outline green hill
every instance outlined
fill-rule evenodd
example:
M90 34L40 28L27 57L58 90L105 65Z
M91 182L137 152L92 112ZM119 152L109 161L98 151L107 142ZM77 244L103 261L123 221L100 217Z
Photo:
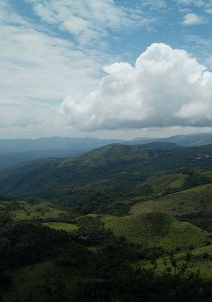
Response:
M36 195L44 198L59 199L63 197L72 196L80 193L84 194L102 191L106 191L119 190L123 192L131 190L137 185L156 175L166 173L175 170L183 169L206 168L212 167L211 157L212 151L212 145L200 147L168 150L156 150L141 146L126 146L118 144L113 144L87 153L73 158L65 159L48 159L35 161L30 163L16 166L1 173L0 178L0 191L2 195L17 196L27 196Z
M212 203L211 199L212 195L212 184L210 184L199 186L191 189L185 190L172 194L167 195L153 200L149 200L145 202L141 202L134 205L131 209L130 213L133 214L143 213L147 213L155 211L160 212L164 212L168 214L177 215L181 216L187 214L199 213L203 213L212 214Z
M190 247L195 248L203 246L210 241L210 236L206 231L202 231L200 228L196 227L189 223L185 222L180 222L172 216L164 213L156 213L152 212L147 214L133 215L121 217L109 216L105 216L101 219L105 224L105 226L113 231L115 235L120 236L124 236L129 242L138 243L145 245L152 246L161 246L168 250L173 250L177 248L181 250L188 250Z
M165 150L143 146L128 146L113 144L72 158L64 159L46 159L11 167L0 174L0 299L4 302L31 301L131 301L140 301L143 294L142 301L172 300L174 287L177 301L185 301L184 292L188 293L189 301L211 301L204 298L211 297L211 276L209 272L211 265L207 266L207 261L211 261L212 247L212 164L211 160L212 145L202 147L169 149ZM181 266L189 257L192 252L191 268ZM203 267L205 279L194 273L199 267ZM158 261L158 271L154 264Z

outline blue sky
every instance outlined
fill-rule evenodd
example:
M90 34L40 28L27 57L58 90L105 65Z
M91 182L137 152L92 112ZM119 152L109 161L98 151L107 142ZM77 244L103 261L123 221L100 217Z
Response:
M44 136L67 136L82 137L87 136L107 138L133 138L139 136L160 137L178 134L211 131L212 123L212 42L211 22L212 18L212 2L208 0L143 0L79 0L0 0L0 138L34 138Z

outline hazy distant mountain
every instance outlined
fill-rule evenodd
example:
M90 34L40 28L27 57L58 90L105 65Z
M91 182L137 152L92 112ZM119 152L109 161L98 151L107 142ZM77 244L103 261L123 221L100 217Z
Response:
M33 140L31 139L6 139L0 140L0 153L11 152L24 152L34 150L69 150L86 151L107 145L112 143L121 142L119 139L115 140L111 139L108 140L92 138L74 138L64 137L66 138L60 137L49 137L45 138L41 138Z
M139 137L139 143L135 141L126 141L118 139L106 139L88 138L90 137L82 138L74 138L50 137L47 138L41 138L33 140L31 139L6 139L0 140L0 170L15 164L38 159L49 158L61 158L73 156L79 154L102 147L108 145L112 143L133 144L144 144L150 140L144 138L143 142Z
M181 146L198 146L207 144L212 143L212 133L200 133L202 134L179 135L173 136L166 138L143 138L138 137L131 140L111 139L101 139L88 137L84 138L54 137L41 138L32 140L33 139L4 139L0 140L0 153L17 152L22 152L40 150L70 150L80 152L80 153L95 149L114 143L119 143L129 145L141 145L150 143L155 142L174 143Z
M113 143L120 143L129 145L140 144L145 144L156 140L158 139L142 138L137 138L132 140L110 139L101 139L88 137L84 138L54 137L49 137L45 138L41 138L32 140L33 139L4 139L0 140L0 153L11 152L22 152L38 150L70 150L83 152L96 149Z
M158 138L147 138L138 137L134 138L135 139L125 141L124 144L122 141L122 144L133 145L142 145L150 143L158 140Z
M167 142L176 143L177 145L184 146L199 146L206 145L212 143L212 133L202 133L198 134L180 135L173 136L166 138L157 139L157 141Z
M41 138L33 140L31 139L4 139L0 140L0 169L19 163L33 160L53 157L54 158L62 158L84 153L88 151L100 148L110 144L117 143L125 145L146 145L151 148L156 149L172 149L179 148L179 146L200 146L212 143L212 133L200 133L202 134L182 135L178 135L165 138L147 138L137 137L132 140L110 139L100 139L88 137L84 138L54 137Z
M151 142L144 145L145 146L149 148L156 149L174 149L183 148L183 146L180 146L175 143L170 142L166 142L154 141L156 142Z
M30 151L22 152L17 152L1 153L0 156L0 170L16 164L35 160L39 159L50 158L64 158L74 156L79 154L84 153L84 152L68 150L34 150Z

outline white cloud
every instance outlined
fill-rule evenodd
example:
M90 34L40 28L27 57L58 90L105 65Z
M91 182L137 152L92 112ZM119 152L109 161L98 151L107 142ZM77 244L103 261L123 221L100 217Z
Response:
M175 114L175 116L185 118L189 118L191 117L200 120L203 116L203 118L208 116L207 111L208 107L207 104L206 104L191 102L192 103L182 105L181 109ZM211 119L211 115L210 112L208 118Z
M204 0L178 0L178 4L183 5L193 5L197 7L202 7L206 5L206 1Z
M8 1L2 0L0 3L0 71L1 83L0 108L1 112L0 119L0 128L5 129L12 126L15 130L15 125L23 129L28 125L37 129L52 128L63 124L56 111L57 105L67 94L76 94L82 89L86 95L97 83L97 78L102 65L111 61L111 55L108 53L101 53L94 49L80 50L70 41L52 36L38 30L38 26L28 20L16 14L12 9Z
M193 13L189 13L185 15L184 18L183 25L193 25L205 23L205 20L197 15Z
M148 0L144 0L146 1L142 1L141 4L144 7L149 6L150 10L158 10L156 11L163 9L167 7L167 2L163 0L154 0L156 1Z
M134 60L139 47L144 47L147 42L145 33L142 29L153 29L154 24L158 25L157 31L148 35L148 40L159 39L156 33L165 20L169 20L168 14L173 12L172 6L165 0L125 1L118 5L115 0L80 0L22 0L30 4L26 7L22 6L15 11L14 1L6 0L0 0L0 75L1 79L0 112L0 120L1 136L9 129L15 132L18 128L20 133L28 129L42 133L50 133L49 129L60 130L60 136L64 129L68 132L70 128L87 130L96 129L106 129L137 128L145 126L179 124L186 119L187 112L191 112L190 107L173 105L168 103L167 98L175 100L175 96L165 85L163 94L160 89L160 85L164 86L163 77L169 82L169 75L178 77L174 72L165 72L164 65L174 64L174 54L168 63L158 54L164 51L168 57L174 50L160 46L160 52L156 46L151 46L138 60L135 67L125 62L110 64L120 60L125 56L125 60ZM202 57L209 57L211 53L211 45L203 44L202 40L194 38ZM160 79L150 72L145 64L150 65L154 62L153 71L158 73ZM197 73L191 72L186 80L195 81ZM102 68L105 64L104 70L107 74L102 80L99 88L97 88L103 73ZM151 60L145 56L154 50L155 54ZM186 0L187 4L196 4L193 0ZM156 85L149 86L150 81L154 81ZM64 99L58 113L58 105ZM160 63L164 74L160 73ZM208 1L206 9L211 8ZM192 11L184 11L184 15ZM156 58L160 58L157 66ZM160 107L164 108L164 112L160 111ZM184 4L181 8L188 9ZM172 108L171 114L167 108ZM197 118L193 112L193 119ZM196 105L199 111L201 106Z
M145 16L140 9L134 9L121 6L115 4L114 0L106 0L102 1L90 0L89 1L83 0L79 1L71 0L56 0L39 2L26 0L24 1L32 3L35 13L44 21L50 24L57 26L58 29L68 32L73 35L76 40L81 46L92 42L96 42L108 36L108 30L116 32L124 29L127 30L130 28L144 27L150 25L154 20L149 16Z
M1 26L0 41L2 50L0 54L1 78L1 83L3 87L1 96L7 97L8 87L11 87L10 96L30 97L48 100L58 100L70 91L74 92L76 88L79 89L81 85L77 84L80 77L82 81L88 81L87 86L92 85L92 75L96 73L100 65L96 59L94 54L87 54L77 51L72 43L58 38L54 38L30 28L24 29L18 27L8 26ZM83 87L86 89L86 85Z
M212 14L212 4L210 0L178 0L178 3L181 8L183 8L183 9L179 9L180 12L183 12L184 9L186 10L190 10L196 7L197 7L198 11L200 11L200 9L204 12L208 14ZM205 22L206 24L207 19L206 20L202 20L204 24ZM192 6L194 7L191 7Z
M28 127L36 129L52 128L54 127L64 129L63 121L56 110L59 102L67 95L79 95L80 90L82 98L95 88L98 83L103 65L110 64L112 60L116 60L121 56L113 54L112 56L108 50L107 37L109 31L119 31L134 27L141 27L152 22L150 18L144 18L141 11L115 5L114 0L97 1L84 1L64 0L44 1L24 0L31 5L35 12L44 22L39 24L23 13L17 14L8 0L0 0L0 61L1 93L0 97L1 123L0 127L5 129L11 127L15 132L15 126L24 129ZM74 35L74 39L59 38L54 26L62 30L66 30ZM95 40L95 47L91 44ZM47 26L46 22L52 26ZM80 43L75 43L75 39Z
M208 14L212 14L212 8L208 9L206 9L206 11Z
M211 99L212 87L212 74L206 70L206 67L200 64L185 51L177 49L172 49L169 45L153 43L137 60L134 67L127 63L122 62L113 64L103 68L107 75L103 77L97 89L82 99L70 96L66 97L60 107L60 110L69 125L78 129L85 130L139 128L176 126L212 126L212 103Z
M209 59L211 55L212 41L212 39L208 38L204 38L200 35L195 35L189 34L191 35L186 35L185 34L184 39L187 49L189 48L191 52L196 54L194 55L199 58L197 59L202 63L206 65L210 71L212 71L212 67L211 63Z

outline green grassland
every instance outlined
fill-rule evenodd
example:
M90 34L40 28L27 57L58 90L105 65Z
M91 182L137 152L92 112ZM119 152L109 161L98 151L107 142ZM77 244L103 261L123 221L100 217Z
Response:
M41 219L54 218L58 218L65 213L64 211L57 208L50 202L46 201L41 201L37 204L35 204L25 201L18 201L17 204L17 209L11 211L11 213L15 220L26 220Z
M156 264L157 270L160 274L161 273L168 268L172 268L172 272L176 272L177 273L182 267L182 266L186 264L188 273L189 272L195 272L199 271L200 275L204 278L207 279L211 279L212 277L212 245L211 245L203 247L194 249L193 249L188 252L180 252L163 257L157 260L157 266ZM141 261L140 264L142 267L151 268L153 264L149 261ZM171 263L173 259L176 261L176 268L172 267Z
M167 190L180 190L183 185L186 178L186 175L181 173L170 173L168 174L164 174L150 178L147 182L139 184L134 188L133 192L136 192L138 196L142 194L143 195L145 195L145 193L150 193L147 195L155 194L159 194L164 193L169 191ZM149 188L149 191L146 189Z
M145 202L138 203L133 206L130 211L131 214L146 213L150 213L155 211L159 212L163 212L174 215L182 215L192 213L212 213L212 184L207 184L190 189L181 191L176 193L167 195L153 200L149 200Z
M177 248L180 250L188 250L190 246L196 247L200 247L211 241L210 236L207 232L200 229L187 222L180 222L172 216L164 213L146 213L148 214L133 215L122 217L108 216L104 216L101 218L105 225L105 227L111 229L115 235L120 236L126 237L129 242L138 243L145 245L152 246L161 246L168 250L173 250Z
M208 278L212 277L211 270L210 255L212 255L212 245L204 246L211 243L210 234L191 224L186 222L180 222L170 214L152 212L143 214L123 216L105 215L92 214L79 217L75 219L75 224L49 221L42 224L56 230L63 230L67 232L77 231L81 226L84 230L87 223L87 230L95 234L91 236L88 234L83 236L96 239L101 238L102 234L95 231L100 227L102 222L106 229L111 229L116 236L124 236L128 242L151 248L162 247L167 251L178 251L177 260L179 266L184 260L185 254L182 253L192 249L191 270L196 271L199 267L202 271L201 275ZM98 273L94 272L97 264L93 262L96 256L92 256L91 259L84 263L85 254L85 250L76 250L73 256L70 247L67 249L61 249L61 256L57 255L54 259L50 258L40 262L7 271L13 276L9 290L2 292L2 297L4 302L19 301L46 301L47 293L52 290L57 292L61 286L66 286L70 289L75 287L79 282L92 282L96 277L98 282L99 278ZM43 201L36 205L29 205L28 201L18 201L18 207L26 207L27 211L32 211L29 216L33 222L36 206L40 206L44 207L50 205L52 210L53 205ZM158 259L157 271L163 272L166 268L162 259ZM94 255L98 253L99 248L98 245L89 247L88 248ZM147 268L151 268L150 262L146 261L142 261L142 267ZM52 211L58 215L48 215L48 218L55 217L60 217L61 212L55 212L56 208ZM18 221L25 220L25 215L18 215ZM79 260L76 261L76 255L81 255ZM120 258L120 254L121 250L116 257ZM111 252L114 258L113 247ZM57 301L63 298L59 297ZM87 300L91 302L96 300ZM99 275L102 276L102 271ZM108 242L109 246L112 244ZM112 258L108 258L112 261Z

